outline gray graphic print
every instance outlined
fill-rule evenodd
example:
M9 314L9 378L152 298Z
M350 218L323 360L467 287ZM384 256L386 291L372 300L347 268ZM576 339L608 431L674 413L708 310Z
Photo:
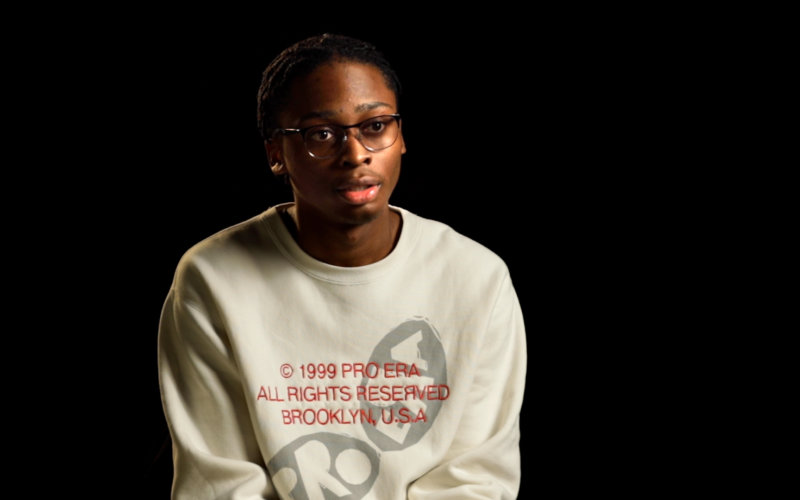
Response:
M284 447L268 461L267 468L280 495L298 500L362 499L371 489L378 476L380 465L380 451L389 452L402 450L417 443L432 426L449 394L445 354L438 332L426 319L415 317L400 324L384 336L375 347L366 365L368 369L358 385L361 411L371 417L360 422L370 443L352 436L328 432L310 434L297 439Z
M416 318L403 323L387 334L375 348L369 360L381 366L402 364L406 366L414 366L421 374L413 379L417 388L430 387L446 387L447 377L445 355L438 333L425 319ZM436 392L418 393L422 397L393 402L386 404L364 400L361 404L363 408L369 410L376 415L380 415L375 426L368 424L362 425L371 441L384 451L404 449L418 442L431 427L441 407L445 395L443 390L437 388ZM361 385L373 384L376 380L365 377L361 380ZM427 399L432 395L434 399Z
M271 459L267 466L272 476L273 481L281 496L289 496L296 500L324 500L341 499L356 500L361 498L368 492L378 475L380 463L378 453L366 443L357 439L337 434L324 432L309 435L299 438L285 447Z

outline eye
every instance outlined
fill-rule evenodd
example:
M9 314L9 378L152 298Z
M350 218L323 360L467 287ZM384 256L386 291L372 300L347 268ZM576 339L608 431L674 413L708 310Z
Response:
M363 124L361 128L362 133L372 135L378 135L384 132L391 118L380 117Z
M334 131L331 127L322 126L309 129L306 134L306 140L320 143L325 142L329 142L334 141L336 135Z

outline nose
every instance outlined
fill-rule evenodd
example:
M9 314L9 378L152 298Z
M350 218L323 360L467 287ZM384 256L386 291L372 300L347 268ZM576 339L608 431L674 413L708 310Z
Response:
M345 130L346 134L342 146L342 152L340 156L342 166L352 167L371 163L372 153L362 144L358 128L349 128Z

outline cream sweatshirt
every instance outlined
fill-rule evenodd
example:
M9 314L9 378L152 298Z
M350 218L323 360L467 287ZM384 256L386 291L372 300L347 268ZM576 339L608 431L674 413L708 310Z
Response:
M174 500L253 499L515 499L520 482L519 419L526 373L526 344L522 314L506 265L491 251L446 226L393 206L403 218L402 233L393 252L375 264L352 268L332 266L312 258L296 245L274 206L262 214L212 236L191 248L181 259L163 309L159 335L159 371L163 405L173 441Z

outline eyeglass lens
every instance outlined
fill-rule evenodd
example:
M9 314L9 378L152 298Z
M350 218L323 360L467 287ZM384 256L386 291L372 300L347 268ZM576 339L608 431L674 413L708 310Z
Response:
M394 144L398 136L399 125L395 116L379 116L361 123L355 136L365 148L371 151L378 151L389 147ZM304 138L307 149L312 156L319 158L326 158L338 154L342 149L347 133L344 127L336 125L321 125L307 129Z

